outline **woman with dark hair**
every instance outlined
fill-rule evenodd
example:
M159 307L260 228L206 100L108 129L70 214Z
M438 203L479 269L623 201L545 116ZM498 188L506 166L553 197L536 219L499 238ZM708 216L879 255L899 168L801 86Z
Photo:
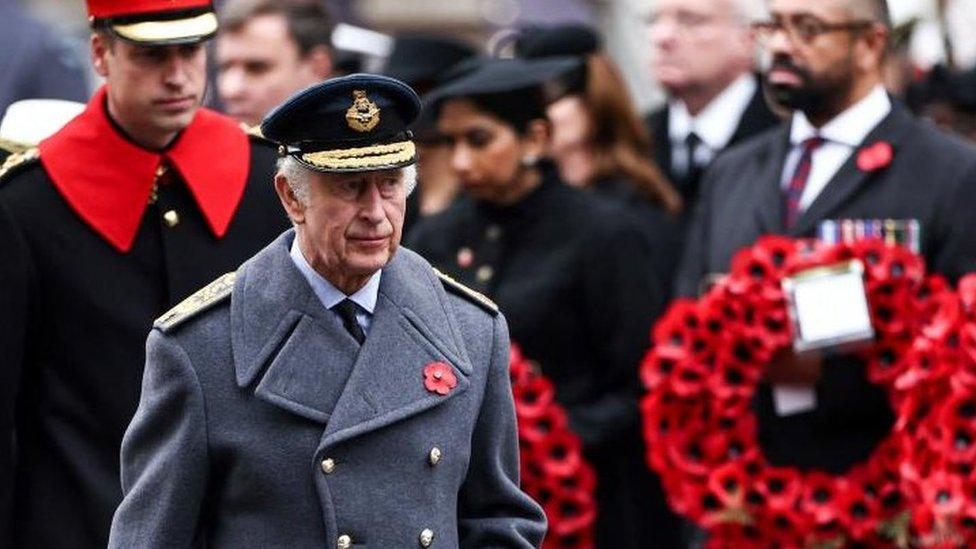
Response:
M585 72L570 88L565 96L552 103L546 110L553 129L551 155L563 180L569 184L617 199L636 214L641 221L654 247L656 273L663 288L670 291L674 270L679 260L683 233L680 215L683 210L682 197L649 155L651 139L627 89L627 85L617 65L601 48L599 37L587 27L569 25L534 29L522 33L516 44L516 53L525 58L536 59L575 56L585 64Z
M410 236L411 246L443 271L495 299L510 324L512 338L555 384L558 401L567 409L572 429L583 439L585 454L598 472L597 546L616 548L673 546L677 528L643 462L637 408L638 385L637 366L647 345L647 332L662 306L662 294L655 279L651 248L640 225L617 205L564 184L553 165L544 159L550 147L550 126L545 114L544 90L580 66L578 60L488 60L434 91L425 99L451 152L451 165L465 194L446 211L421 222Z

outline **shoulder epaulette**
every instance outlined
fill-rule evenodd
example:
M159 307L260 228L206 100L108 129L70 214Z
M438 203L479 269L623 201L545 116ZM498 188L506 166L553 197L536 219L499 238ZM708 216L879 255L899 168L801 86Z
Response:
M39 160L40 154L38 148L30 148L22 152L14 153L7 157L0 167L0 180L6 176L15 172L18 168L27 166Z
M440 279L444 285L445 289L470 301L488 312L495 317L499 312L499 308L493 301L481 293L468 287L449 276L434 268L435 273Z
M165 333L170 331L196 315L221 302L232 294L236 272L230 272L220 277L181 302L156 320L154 326Z
M0 150L4 150L8 153L21 153L33 147L31 144L12 140L0 137Z

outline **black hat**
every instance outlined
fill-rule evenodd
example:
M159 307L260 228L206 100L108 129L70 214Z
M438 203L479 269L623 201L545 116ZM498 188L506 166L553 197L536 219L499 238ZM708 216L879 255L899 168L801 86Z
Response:
M429 35L403 35L395 38L393 49L386 61L384 68L381 72L386 75L404 81L416 89L433 85L443 73L458 63L477 54L474 48L466 44L446 38Z
M580 73L585 73L585 66L581 59L574 57L555 57L551 58L529 60L521 59L484 59L473 65L466 71L431 91L425 98L426 104L435 109L442 101L453 98L507 94L535 94L544 102L552 101L565 95L569 83L578 78Z
M965 111L976 111L976 67L962 72L955 72L942 65L936 65L925 79L909 88L908 98L909 104L916 109L920 109L927 104L944 103Z
M589 27L582 25L573 25L569 24L550 27L528 27L520 31L514 43L516 56L527 59L563 56L584 56L596 53L601 49L601 40L596 31Z
M403 167L416 162L416 149L409 127L417 118L421 109L419 97L409 86L398 80L383 76L367 74L356 74L329 80L297 93L270 113L261 124L262 135L278 143L282 154L292 156L308 168L323 172L343 172L366 171Z

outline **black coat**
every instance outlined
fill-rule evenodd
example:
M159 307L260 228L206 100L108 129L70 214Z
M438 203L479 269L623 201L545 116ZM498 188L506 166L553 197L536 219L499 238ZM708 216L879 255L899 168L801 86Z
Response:
M922 252L930 269L954 279L976 269L976 217L972 210L976 200L976 148L913 118L903 106L895 105L893 111L864 139L866 145L885 140L894 148L894 159L889 167L871 173L857 169L856 151L789 231L783 231L780 183L785 160L789 151L789 127L785 125L730 151L714 163L703 180L702 196L694 215L676 284L677 295L694 296L705 274L727 272L733 253L755 242L762 235L772 233L814 238L819 221L830 219L918 219L921 225ZM861 365L844 358L826 362L823 377L817 385L817 410L784 418L775 417L769 389L761 391L757 403L763 447L771 461L838 471L866 456L890 426L891 416L883 391L867 382Z
M4 508L0 547L90 548L105 547L113 513L122 496L119 473L119 452L122 436L138 404L144 363L146 338L154 319L215 277L235 269L289 226L272 184L275 154L270 144L251 142L249 178L240 204L224 238L215 238L187 188L179 179L160 188L158 201L146 209L131 252L120 253L82 221L59 194L40 162L28 163L0 181L0 393L0 418L3 437L0 447L0 486ZM174 228L163 222L163 211L177 211L180 221Z
M652 154L655 161L677 188L685 200L687 208L692 208L697 198L700 181L692 181L676 176L672 166L672 147L669 135L669 107L665 106L647 115L645 121L652 140ZM759 77L757 77L757 89L743 114L727 147L732 147L781 123L781 121L769 107L765 99Z
M636 403L638 388L637 366L648 344L648 330L662 307L661 293L654 278L651 249L640 226L621 206L563 184L550 169L542 185L515 205L500 208L463 196L445 212L422 221L412 233L410 246L444 272L495 299L509 321L512 340L521 346L526 357L539 362L544 373L555 383L557 398L568 411L572 428L582 437L587 456L598 471L598 541L600 547L646 547L650 541L641 531L653 531L660 546L667 547L676 528L642 460Z
M651 247L652 267L665 301L670 300L675 272L680 259L683 243L682 215L668 213L663 207L638 191L631 182L623 178L607 178L596 182L591 188L596 194L618 203L624 208L630 211L644 232Z

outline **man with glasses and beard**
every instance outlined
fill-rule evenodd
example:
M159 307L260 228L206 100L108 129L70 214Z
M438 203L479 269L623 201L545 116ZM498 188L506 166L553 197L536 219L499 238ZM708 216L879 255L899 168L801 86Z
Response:
M825 220L904 220L920 228L918 243L930 269L954 280L976 267L976 219L971 210L976 198L976 149L913 118L902 105L891 99L882 86L882 71L891 31L885 0L770 0L770 19L754 26L772 61L764 78L771 96L782 106L794 111L790 122L726 153L714 163L704 178L701 200L694 214L687 247L678 274L677 290L680 295L695 295L713 274L727 272L732 255L765 234L774 233L797 237L816 237ZM783 355L770 366L756 403L763 449L772 462L839 472L867 456L891 426L891 414L882 390L868 383L861 364L849 357L823 361ZM778 416L771 384L790 384L814 394L813 403L791 415Z

